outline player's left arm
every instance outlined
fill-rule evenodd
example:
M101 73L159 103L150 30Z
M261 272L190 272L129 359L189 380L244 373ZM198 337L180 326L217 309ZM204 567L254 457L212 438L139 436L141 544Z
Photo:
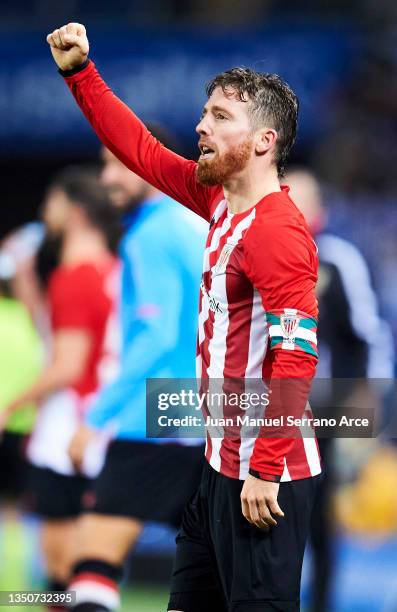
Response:
M45 368L34 383L20 395L1 412L0 421L1 419L0 429L4 428L12 414L21 407L27 404L42 401L46 396L59 390L72 385L77 382L84 372L91 346L91 337L85 330L77 329L60 329L55 335L53 340L51 361Z
M41 402L47 395L76 384L84 374L92 347L97 291L97 284L96 275L90 270L74 270L67 273L63 272L52 275L49 286L49 298L51 313L53 334L50 359L37 380L8 406L2 418L2 425L19 407L31 402Z
M316 343L317 305L315 294L318 261L315 247L304 228L294 225L276 223L272 225L268 220L257 219L248 231L243 242L245 255L243 267L254 287L259 291L266 314L269 338L270 357L265 375L270 381L270 403L266 410L266 417L277 417L288 414L298 419L302 416L306 406L311 381L315 374L317 359ZM242 492L242 510L247 519L261 527L274 525L269 512L277 516L283 516L277 502L279 483L284 467L284 460L294 444L295 438L285 430L273 428L262 431L256 440L250 463L250 475L245 482Z

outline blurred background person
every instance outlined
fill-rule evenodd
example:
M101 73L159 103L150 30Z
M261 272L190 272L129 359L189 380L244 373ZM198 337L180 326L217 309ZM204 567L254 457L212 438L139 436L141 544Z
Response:
M0 581L1 588L6 590L12 583L15 589L24 589L29 587L30 571L29 565L31 530L24 513L23 495L26 489L27 471L28 465L25 458L25 448L35 420L35 406L33 401L26 401L10 418L0 436L0 510L1 524L0 547L2 559L2 573ZM17 266L13 258L6 249L2 248L0 254L0 422L3 417L2 411L28 386L32 384L38 375L42 364L42 346L27 309L15 296L13 290Z
M316 417L335 417L339 405L357 409L376 408L376 400L365 380L369 378L384 378L390 381L393 376L394 358L393 341L389 327L379 316L378 301L371 282L368 266L359 250L351 243L327 231L327 210L323 201L320 183L310 170L302 167L288 171L285 181L290 187L291 197L304 215L318 247L319 269L317 292L319 303L319 322L318 339L319 361L316 377L320 379L332 379L337 384L327 393L327 387L320 382L322 414L315 413ZM311 610L315 612L325 612L331 609L330 595L335 568L334 540L335 518L332 512L333 500L336 488L335 470L336 464L335 447L336 439L320 437L318 441L325 473L319 483L312 517L311 544L313 554L312 577L313 592ZM349 475L355 473L351 458ZM350 447L354 447L356 441L348 440Z
M45 258L48 303L51 323L51 343L48 362L39 376L16 397L11 398L1 414L3 426L16 417L16 411L29 402L40 404L36 425L27 447L27 455L31 465L28 489L30 494L31 509L43 518L41 538L48 580L47 590L61 591L65 589L76 554L76 521L81 509L81 500L90 483L82 467L81 473L76 473L68 456L68 447L76 429L101 382L101 362L105 355L104 342L108 323L115 299L112 280L117 270L117 261L114 254L119 232L118 217L109 204L106 195L94 173L85 169L74 167L64 170L53 179L47 191L43 207L43 218L49 237L51 258ZM37 259L47 250L45 239ZM56 254L53 245L56 241L60 250ZM101 450L98 446L94 451L99 455Z
M13 295L19 301L24 304L30 315L34 324L43 338L45 337L48 330L47 312L44 295L41 289L39 280L36 273L35 266L36 257L44 238L45 229L43 223L39 221L33 221L25 224L9 233L2 241L1 247L3 252L7 253L13 259L15 270L11 283L11 287Z
M108 149L103 149L102 183L109 191L114 206L123 212L124 235L120 247L122 266L122 283L120 304L122 349L119 375L105 388L87 413L86 425L77 432L71 446L71 456L76 466L80 466L87 440L94 439L97 431L113 423L115 436L108 449L104 467L94 484L92 498L87 501L79 532L79 557L70 586L77 594L76 610L102 609L113 610L119 606L118 586L123 565L129 551L136 543L144 522L150 520L179 526L184 506L200 480L203 453L202 440L163 441L146 439L146 378L195 378L195 351L197 304L206 226L199 218L190 220L191 214L128 169ZM162 143L173 146L164 128L152 125L150 129Z

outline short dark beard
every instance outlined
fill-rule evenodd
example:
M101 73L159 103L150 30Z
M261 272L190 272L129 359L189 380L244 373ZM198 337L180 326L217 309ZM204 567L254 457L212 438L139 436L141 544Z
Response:
M138 193L133 196L126 198L122 205L118 205L114 204L114 208L118 209L121 216L131 213L134 209L138 207L142 202L146 200L149 189L149 185L145 185ZM112 191L110 187L109 192L110 198L112 198Z
M122 209L122 214L128 214L130 213L142 204L146 199L147 194L147 190L143 190L136 196L130 198L125 204L123 208Z
M243 144L231 148L219 158L217 154L213 160L203 160L198 162L197 171L197 179L202 185L209 186L224 185L234 175L240 172L246 168L249 159L251 155L252 145L252 139L248 138Z

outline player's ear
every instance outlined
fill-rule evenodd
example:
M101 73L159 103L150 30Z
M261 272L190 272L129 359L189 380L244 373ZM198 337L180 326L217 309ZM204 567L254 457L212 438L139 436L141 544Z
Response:
M269 128L264 128L259 130L255 134L254 138L255 146L255 152L258 154L263 154L270 150L274 145L277 139L277 133L275 129Z

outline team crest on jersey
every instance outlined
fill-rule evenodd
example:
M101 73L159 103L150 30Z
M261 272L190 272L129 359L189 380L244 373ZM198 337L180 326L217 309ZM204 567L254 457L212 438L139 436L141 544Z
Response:
M299 326L300 321L300 317L295 315L287 315L285 314L280 316L280 325L283 333L284 339L292 341L297 330Z
M218 274L224 273L226 271L226 267L228 263L230 256L235 245L228 243L230 244L225 244L221 252L218 260L217 263L214 268L214 272Z

